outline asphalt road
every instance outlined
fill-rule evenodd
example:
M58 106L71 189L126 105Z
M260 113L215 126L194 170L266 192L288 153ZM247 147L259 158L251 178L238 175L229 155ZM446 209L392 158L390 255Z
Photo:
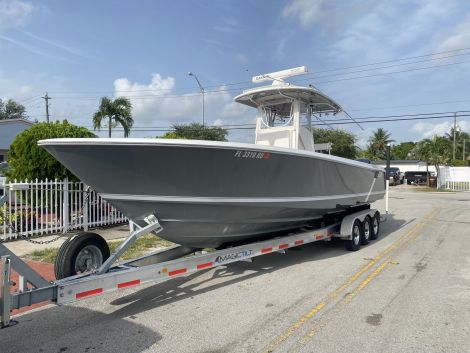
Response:
M380 238L357 252L347 252L342 242L308 244L284 255L276 253L263 256L250 263L243 262L202 272L162 284L147 286L86 300L75 305L61 307L51 306L19 316L17 325L0 331L0 352L231 352L414 352L470 352L470 194L419 193L395 189L391 192L390 208L392 214L382 226ZM374 206L383 210L381 201Z

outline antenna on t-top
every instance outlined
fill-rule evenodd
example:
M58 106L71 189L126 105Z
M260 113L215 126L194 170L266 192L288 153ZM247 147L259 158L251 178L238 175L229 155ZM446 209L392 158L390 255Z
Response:
M286 78L294 76L303 74L309 72L306 66L299 67L288 69L267 74L258 75L253 77L251 82L256 83L268 81L273 81L272 85L282 84Z

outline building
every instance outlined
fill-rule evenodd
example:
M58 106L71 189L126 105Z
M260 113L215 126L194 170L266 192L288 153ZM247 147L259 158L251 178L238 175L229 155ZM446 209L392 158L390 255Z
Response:
M404 173L408 171L426 171L426 162L418 160L390 160L390 167L394 167L399 168L401 173ZM382 160L380 161L371 161L372 164L385 168L387 162ZM428 170L431 174L436 173L436 168L432 165L428 165Z
M29 120L23 119L7 119L5 120L0 120L0 162L6 161L8 153L10 146L17 135L28 128L35 124Z

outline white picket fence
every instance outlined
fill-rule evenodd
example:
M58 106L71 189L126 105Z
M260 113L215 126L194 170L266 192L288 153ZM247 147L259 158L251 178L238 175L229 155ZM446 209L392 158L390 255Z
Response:
M16 181L4 184L4 192L8 197L8 201L0 210L0 239L5 240L15 239L19 237L18 232L28 237L34 236L63 233L73 230L85 229L122 223L128 221L122 214L104 200L92 190L87 190L87 186L81 182L71 182L67 180L62 181L42 180L20 182ZM7 222L11 224L17 232L8 227Z
M470 167L452 167L446 166L440 168L440 171L437 185L438 189L444 189L456 191L470 191Z

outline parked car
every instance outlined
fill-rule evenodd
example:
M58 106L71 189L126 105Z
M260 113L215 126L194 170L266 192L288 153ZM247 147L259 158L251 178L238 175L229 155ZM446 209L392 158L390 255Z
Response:
M390 167L389 170L390 183L393 185L403 184L403 177L401 172L399 168L395 167Z
M414 184L422 184L426 183L428 178L431 174L430 172L422 171L406 171L404 177L407 181L407 185Z
M355 160L361 162L371 164L371 161L370 160L365 158L360 158L362 159L357 159Z

